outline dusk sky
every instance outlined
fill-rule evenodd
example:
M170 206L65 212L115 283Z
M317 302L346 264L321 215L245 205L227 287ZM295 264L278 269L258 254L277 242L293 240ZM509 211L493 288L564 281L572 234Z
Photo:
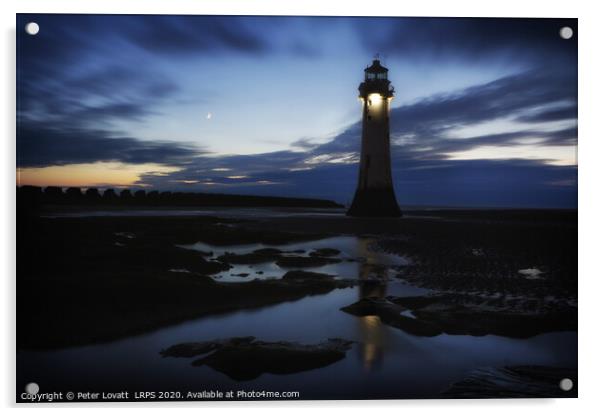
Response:
M378 52L396 92L391 111L392 176L400 205L535 207L577 207L577 19L503 19L170 16L61 15L17 15L17 184L127 188L316 197L350 203L356 185L361 133L361 107L357 97L364 70ZM22 28L32 20L41 26L37 36L27 35ZM571 26L575 34L569 41L558 36L561 26Z

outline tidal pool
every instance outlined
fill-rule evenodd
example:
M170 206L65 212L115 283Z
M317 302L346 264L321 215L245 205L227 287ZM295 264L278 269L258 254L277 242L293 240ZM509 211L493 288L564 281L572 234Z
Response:
M352 236L341 236L312 241L279 245L254 244L219 246L199 242L188 245L179 245L178 247L213 254L205 257L211 261L226 253L247 254L259 249L276 248L283 251L283 256L308 257L310 252L316 249L334 248L340 251L339 255L331 256L341 262L313 267L304 267L303 270L328 274L344 279L390 279L395 272L394 267L410 264L410 260L406 257L398 256L374 250L372 246L375 240L371 238L363 238ZM253 279L268 279L281 278L287 271L300 269L296 267L279 267L274 260L256 264L233 264L231 269L212 276L216 280L222 282L247 282ZM414 287L408 286L409 292ZM241 274L248 275L241 278ZM423 290L418 290L423 294Z
M420 398L434 397L451 383L462 378L470 371L483 366L528 365L546 365L564 367L576 367L577 332L560 332L543 334L527 339L514 339L490 335L481 337L441 335L432 338L415 336L385 325L375 316L355 317L339 309L367 296L410 296L426 294L428 290L415 287L391 277L394 267L407 265L408 259L371 250L372 240L368 238L336 237L322 240L276 246L272 245L216 246L198 243L185 248L213 252L213 258L224 252L245 253L259 248L274 247L284 250L305 250L305 254L315 248L337 248L342 262L304 270L335 274L341 278L357 278L361 282L353 288L337 289L329 293L266 307L204 317L113 342L51 351L17 351L17 391L31 381L39 384L41 393L49 391L170 391L235 390L299 391L301 399ZM264 374L253 380L237 382L206 366L193 367L188 359L160 357L159 351L175 344L241 336L253 336L262 341L286 341L312 344L336 337L355 341L344 359L326 367L288 375ZM237 265L226 274L264 271L263 276L280 278L285 271L272 262L256 265ZM376 269L385 271L378 284L361 284L362 279L369 279ZM224 276L217 281L235 281L237 276Z

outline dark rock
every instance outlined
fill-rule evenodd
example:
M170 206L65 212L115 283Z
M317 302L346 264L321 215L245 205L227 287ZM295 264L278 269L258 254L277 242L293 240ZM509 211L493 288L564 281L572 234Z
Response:
M547 332L573 330L577 330L577 308L562 304L523 301L521 305L509 306L509 302L501 298L494 298L477 295L470 295L449 293L414 297L387 297L388 300L403 308L410 309L417 318L440 328L446 333L456 335L466 335L481 336L491 334L516 338L526 338Z
M195 272L200 273L206 275L210 275L229 270L233 267L226 263L213 261L209 261L205 260L201 257L197 261L186 264L186 267Z
M309 256L316 257L332 257L337 255L341 253L340 250L332 248L319 248L321 249L316 249L309 253Z
M250 335L249 337L238 337L227 339L221 339L204 342L193 342L177 344L161 351L160 354L164 357L189 358L208 353L218 348L232 345L236 345L240 343L249 343L256 339Z
M366 298L341 309L344 311L359 316L374 315L379 316L384 323L415 335L433 336L442 333L479 336L491 334L516 338L527 338L541 333L577 329L577 313L576 308L563 305L556 305L551 308L546 308L541 305L536 309L522 309L516 306L508 307L503 300L474 295L454 294L439 294L433 295L409 297ZM404 311L409 311L415 318L401 315ZM522 306L530 306L527 301Z
M238 254L227 252L226 253L218 257L217 260L233 264L257 264L271 262L276 260L280 258L280 253L264 252L259 253L255 252L242 254Z
M284 280L308 280L306 281L329 279L335 276L327 274L321 273L312 272L297 270L293 271L289 271L281 278Z
M284 256L279 258L276 262L277 265L283 268L297 268L316 267L320 267L329 264L338 263L342 261L340 259L336 259L325 257L319 257L315 256L313 257L291 256Z
M386 252L411 258L412 263L404 267L404 280L418 286L445 291L488 291L540 298L548 296L577 298L577 210L459 210L445 211L431 211L428 215L437 216L445 220L420 220L409 226L404 225L403 236L391 236L378 239L378 247ZM527 279L517 271L537 265L540 270L545 273L545 279Z
M379 317L383 323L397 328L414 335L430 337L440 335L443 331L437 326L423 320L401 315L405 311L409 310L382 298L364 298L357 302L348 306L341 308L341 310L356 316L365 316L374 315Z
M211 217L154 217L44 218L31 219L18 215L20 234L18 256L19 272L25 287L17 303L19 327L28 329L19 332L17 343L20 348L43 349L93 344L128 337L200 317L294 301L310 296L325 294L337 288L350 287L350 283L331 278L308 280L281 280L281 274L269 274L273 279L259 279L254 270L244 282L225 282L212 276L229 274L230 264L209 260L193 250L185 249L177 246L207 239L210 244L264 244L268 246L313 239L317 234L284 232L270 227L264 230L242 229L227 229L214 223L228 221ZM130 239L115 236L121 232L133 233L137 238ZM185 270L191 273L173 273L168 270ZM31 253L37 253L39 259L31 261ZM115 246L116 241L126 246Z
M270 342L258 341L251 337L245 337L205 342L179 344L162 351L161 356L184 357L188 358L209 353L209 355L193 361L192 366L199 366L206 365L222 373L237 381L253 380L264 373L279 374L291 374L323 367L330 365L344 358L353 342L336 338L314 345L306 345L288 342Z
M263 249L258 249L253 251L254 254L258 255L262 255L271 256L278 255L282 253L282 251L276 248L261 248Z

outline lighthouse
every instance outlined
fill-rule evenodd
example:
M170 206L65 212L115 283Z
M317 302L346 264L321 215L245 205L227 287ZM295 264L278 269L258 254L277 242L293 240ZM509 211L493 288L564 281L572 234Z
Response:
M389 113L394 91L388 79L388 69L381 65L379 60L375 59L371 65L365 69L365 78L359 87L359 96L362 106L362 136L358 183L353 201L346 215L360 217L398 217L402 215L397 203L392 182L390 149L389 126Z

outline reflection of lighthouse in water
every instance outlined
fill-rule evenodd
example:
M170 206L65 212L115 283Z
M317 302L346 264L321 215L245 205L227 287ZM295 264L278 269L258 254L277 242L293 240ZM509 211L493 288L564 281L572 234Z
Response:
M387 279L387 269L383 266L377 263L375 253L368 248L370 241L363 239L358 239L358 253L365 258L365 262L360 262L358 268L358 276L360 280L358 287L358 299L369 297L377 297L382 298L386 296L387 288L386 277ZM384 354L384 346L386 343L389 329L381 323L380 319L376 316L365 316L358 318L359 328L359 333L361 341L360 351L360 359L363 361L365 370L370 371L381 364Z

